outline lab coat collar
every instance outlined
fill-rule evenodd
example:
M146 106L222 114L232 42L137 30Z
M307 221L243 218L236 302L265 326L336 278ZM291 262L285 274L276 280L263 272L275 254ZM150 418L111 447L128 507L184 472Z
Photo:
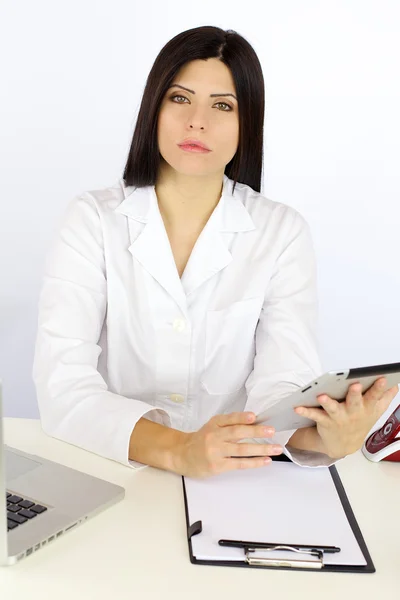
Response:
M131 240L129 250L133 256L164 288L174 299L184 315L188 318L187 305L187 296L203 283L226 267L232 260L232 256L221 233L230 232L250 231L256 228L252 219L240 198L241 190L237 188L232 195L233 181L224 175L221 198L202 231L192 251L182 277L179 277L171 247L160 211L154 185L137 188L123 186L124 199L114 211L127 216Z
M220 200L215 210L211 216L214 218L214 212L219 217L219 231L248 231L256 228L250 215L239 198L240 194L240 190L236 187L235 191L232 195L233 181L224 174L223 179L223 187ZM156 217L154 208L158 209L158 203L154 185L141 187L125 186L121 179L124 195L124 199L115 211L143 223L147 223L151 217Z

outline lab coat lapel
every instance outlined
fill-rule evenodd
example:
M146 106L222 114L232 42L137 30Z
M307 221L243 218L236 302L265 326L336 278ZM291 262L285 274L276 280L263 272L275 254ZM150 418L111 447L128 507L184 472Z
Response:
M201 233L194 247L182 277L182 284L187 295L194 292L199 286L225 268L232 260L232 255L228 246L232 233L253 230L255 226L249 214L240 198L241 192L237 187L233 196L232 187L233 182L225 174L222 193L220 200Z
M232 254L228 247L234 233L241 231L249 231L255 228L253 221L243 204L237 196L233 197L230 193L226 192L221 195L220 200L199 236L191 254L182 277L182 283L188 296L206 281L227 267L232 260Z
M181 310L187 317L187 309L186 296L177 270L168 236L158 208L157 198L155 193L154 186L147 186L140 188L135 188L133 192L129 193L125 199L115 211L129 217L128 222L131 244L128 248L132 255L174 299Z
M183 313L187 316L187 301L186 296L223 269L232 261L232 256L227 246L228 238L224 233L254 230L255 226L240 197L241 192L237 187L233 196L232 192L232 181L224 174L223 188L220 200L196 241L181 280L178 273L169 240L159 209L154 185L140 188L124 188L125 199L115 211L128 216L131 245L129 249L133 256L164 288L175 300Z
M213 221L217 219L217 215L213 213L200 234L194 246L185 269L183 273L181 282L185 291L186 295L193 293L196 289L210 278L215 275L227 266L232 260L232 256L221 237L219 232L213 225Z

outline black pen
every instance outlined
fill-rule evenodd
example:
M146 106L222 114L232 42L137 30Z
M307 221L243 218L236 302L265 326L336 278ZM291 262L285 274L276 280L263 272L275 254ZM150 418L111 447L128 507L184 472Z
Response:
M259 542L241 541L221 539L218 542L220 546L230 547L245 548L266 548L270 549L279 546L285 546L292 547L298 549L318 550L327 553L336 553L342 550L338 547L333 546L309 545L296 544L278 543L265 543Z

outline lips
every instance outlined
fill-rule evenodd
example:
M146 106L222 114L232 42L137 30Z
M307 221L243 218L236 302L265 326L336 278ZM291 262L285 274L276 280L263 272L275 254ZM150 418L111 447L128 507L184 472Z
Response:
M179 148L183 151L189 153L207 154L211 152L210 150L205 150L205 149L198 146L183 145L179 145Z
M182 140L184 141L177 145L182 148L188 148L188 149L192 148L192 149L196 148L200 150L200 149L204 151L210 151L210 149L204 143L199 140L190 138L191 139Z

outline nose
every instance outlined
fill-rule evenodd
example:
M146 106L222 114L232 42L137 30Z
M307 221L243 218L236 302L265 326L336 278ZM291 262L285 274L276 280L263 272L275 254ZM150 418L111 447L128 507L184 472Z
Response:
M196 108L188 119L189 126L191 129L195 129L204 130L206 125L206 119L200 107L196 111Z

